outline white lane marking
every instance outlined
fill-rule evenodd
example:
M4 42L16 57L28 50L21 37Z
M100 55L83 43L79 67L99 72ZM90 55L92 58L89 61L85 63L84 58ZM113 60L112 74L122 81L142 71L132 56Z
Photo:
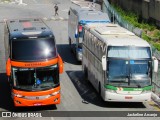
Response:
M70 11L68 10L70 9L65 9L60 11L66 12Z
M55 17L51 17L52 20L56 20L56 18Z
M60 20L64 20L64 18L63 17L59 17Z
M51 120L55 120L52 116L51 119Z

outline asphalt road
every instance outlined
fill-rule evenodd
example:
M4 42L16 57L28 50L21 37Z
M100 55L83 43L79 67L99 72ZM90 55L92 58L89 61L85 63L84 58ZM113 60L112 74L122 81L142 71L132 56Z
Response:
M54 17L53 12L52 4L58 1L58 4L60 8L60 17L67 18L67 10L70 8L68 7L74 5L68 0L61 0L57 1L53 0L27 0L24 2L28 5L22 6L14 4L0 4L0 9L1 7L0 14L1 14L0 19L1 22L0 25L0 73L1 71L0 78L0 111L5 111L28 112L44 112L52 114L56 111L136 111L134 112L141 111L156 111L155 107L147 102L141 103L113 102L115 103L109 102L104 102L97 93L94 89L91 84L86 82L83 75L80 63L78 63L73 55L70 51L68 44L68 25L66 20L55 20L50 18ZM4 40L4 26L3 19L23 18L26 17L33 17L48 18L45 21L47 25L51 27L55 36L57 44L59 54L60 54L64 62L64 66L65 72L60 76L61 90L61 104L57 105L41 107L24 108L20 108L15 110L13 107L12 101L10 97L10 92L9 87L5 73L5 58L3 42ZM72 119L76 118L67 117L69 118L51 117L47 118L46 116L45 120L55 120ZM116 113L110 113L114 115L111 117L116 117ZM116 118L112 118L108 117L107 119L118 119ZM143 120L149 118L140 117ZM6 118L0 118L0 120L4 120ZM121 118L123 119L131 119L133 118ZM40 119L38 118L29 118L31 119ZM21 120L25 120L28 118L24 118ZM16 118L8 118L11 119L18 119ZM96 118L89 118L90 119L98 119ZM77 113L81 115L81 112ZM106 119L105 117L100 119ZM76 119L81 119L80 117ZM84 120L88 118L84 118ZM157 118L152 118L155 119Z

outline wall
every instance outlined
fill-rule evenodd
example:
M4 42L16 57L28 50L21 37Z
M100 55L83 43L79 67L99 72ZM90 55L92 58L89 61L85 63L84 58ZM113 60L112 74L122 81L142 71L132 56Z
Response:
M156 25L160 27L160 0L109 0L110 3L116 4L120 6L121 6L122 9L129 11L133 11L139 15L143 17L142 18L148 21L152 20L153 21L157 24Z

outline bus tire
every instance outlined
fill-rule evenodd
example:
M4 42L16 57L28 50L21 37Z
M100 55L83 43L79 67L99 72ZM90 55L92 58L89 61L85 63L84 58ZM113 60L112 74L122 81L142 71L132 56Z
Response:
M99 82L98 94L100 95L100 101L103 102L104 102L104 100L102 96L101 89L101 83Z
M85 66L84 68L84 76L86 81L88 82L88 70Z
M71 39L69 37L69 46L71 46Z
M100 98L101 96L101 84L99 82L98 94L99 92Z
M73 53L73 51L71 45L71 39L69 37L69 45L71 53Z

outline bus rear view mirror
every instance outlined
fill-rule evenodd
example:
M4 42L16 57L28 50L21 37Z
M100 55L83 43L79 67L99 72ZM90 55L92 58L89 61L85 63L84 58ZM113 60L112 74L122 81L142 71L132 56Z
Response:
M11 74L11 63L10 59L8 59L6 65L6 72L7 76L10 76Z
M153 65L154 72L156 72L157 74L158 70L158 59L157 61L156 57L151 58L153 59L153 63L154 67Z
M106 68L106 56L102 56L102 68L105 72Z
M75 38L78 38L78 34L75 34Z
M59 73L62 74L63 72L63 68L64 66L62 58L58 55L59 67Z

